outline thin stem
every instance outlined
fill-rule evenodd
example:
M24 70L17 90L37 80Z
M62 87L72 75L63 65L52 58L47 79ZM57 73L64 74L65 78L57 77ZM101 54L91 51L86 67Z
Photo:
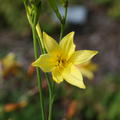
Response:
M49 109L49 113L48 120L52 120L52 111L54 99L54 98L51 94L50 98Z
M43 42L42 34L39 23L36 25L36 30L39 37L39 40L41 41L39 41L41 45L42 53L43 54L45 54L46 53L45 48ZM51 86L52 88L50 80L49 75L48 73L45 73L45 76L47 80L48 84L49 91L52 92L52 89Z
M62 39L64 30L64 24L61 23L61 27L60 36L60 41Z
M68 7L68 0L67 3L65 6L65 10L63 11L65 11L63 21L65 22L62 23L61 21L61 28L60 37L60 41L62 39L65 27L67 17Z
M45 76L48 84L49 96L49 109L48 120L52 120L52 111L54 98L54 94L53 87L51 83L53 81L50 81L50 78L48 73L45 73ZM39 22L36 27L37 35L38 33L39 39L41 41L39 41L41 45L42 49L42 54L45 54L46 53L45 48L43 42L42 34L39 24Z
M49 95L49 109L48 120L52 120L52 111L54 99L54 89L53 91L54 87L53 89L54 85L53 87L54 82L53 84L51 80L50 82L49 74L46 73L46 78L48 83ZM52 83L52 84L51 85L51 83Z
M49 3L51 7L55 13L60 22L62 23L63 21L62 17L57 6L56 1L57 0L48 0Z
M56 82L52 82L52 96L51 94L50 98L49 111L49 113L48 120L52 120L52 113L53 105L55 98L55 93L56 95L55 90L55 86L56 88L55 83Z
M64 20L64 24L66 24L67 15L68 11L68 1L67 4L65 7L65 13Z
M45 120L44 107L43 97L42 92L42 82L41 73L39 68L36 68L37 74L38 85L39 91L40 100L41 114L42 120ZM35 59L37 59L39 57L38 52L37 42L36 35L36 29L33 27L32 29L33 37L34 51Z

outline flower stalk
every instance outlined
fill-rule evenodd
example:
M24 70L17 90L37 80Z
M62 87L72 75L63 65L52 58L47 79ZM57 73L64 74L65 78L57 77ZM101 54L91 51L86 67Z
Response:
M53 85L51 84L55 84L50 80L49 74L47 73L45 73L45 76L48 84L49 96L49 107L48 120L51 120L52 118L52 110L53 106L54 96ZM40 26L38 23L36 26L36 30L39 37L40 42L42 47L41 50L42 48L42 54L45 54L46 52L43 42L42 33L40 27Z
M48 0L49 3L54 12L61 23L63 23L63 19L60 13L56 3L56 0Z
M55 0L48 0L48 3L49 1L51 7L55 13L60 22L61 26L60 36L60 40L59 44L51 37L46 33L41 31L40 25L39 22L39 17L41 5L41 0L24 0L25 10L26 8L27 17L31 27L33 36L33 41L34 49L35 61L31 64L36 67L38 84L40 100L41 115L41 119L44 120L52 120L53 105L55 97L55 82L60 83L64 81L64 80L70 84L77 87L84 89L85 89L85 84L84 86L83 78L81 72L78 67L80 64L80 68L87 62L93 58L98 52L99 51L85 50L80 50L76 51L75 48L76 47L73 41L74 39L74 32L71 32L68 34L63 38L63 35L65 27L67 17L68 9L68 0L63 0L64 13L63 17L60 13ZM45 72L45 76L47 81L49 94L49 104L48 117L45 116L44 102L42 86L42 80L40 67ZM52 78L54 82L52 81L48 72L52 72ZM42 56L41 54L39 58L39 47L41 50ZM85 74L85 70L83 68L84 72Z
M64 0L62 1L63 3L62 2L64 9L64 16L60 15L62 14L60 13L55 0L48 0L49 3L54 12L59 20L61 25L60 36L60 41L62 39L65 27L67 15L68 9L68 0Z
M37 1L37 4L36 2L32 3L32 1L27 0L23 0L25 7L28 20L32 30L33 38L34 51L35 59L38 59L39 56L38 51L38 44L37 37L38 35L37 36L36 26L38 22L39 14L39 10L41 5L41 1ZM42 84L42 80L40 68L37 67L36 69L37 75L37 81L39 92L40 101L41 115L41 119L44 120L45 120L45 114L43 98ZM43 42L40 42L40 45L42 49L43 45L44 44L41 44ZM40 32L40 29L39 30Z
M68 0L64 1L64 6L63 4L64 8L64 16L63 21L65 22L61 23L61 28L60 37L60 41L62 39L65 27L67 17L68 9Z
M44 105L43 99L42 88L42 83L41 72L39 68L36 68L37 73L37 77L38 83L37 81L39 90L40 101L41 113L42 120L45 120ZM36 35L36 29L34 28L32 28L33 37L34 51L35 58L36 60L39 56L38 55L38 49Z
M39 55L38 54L38 44L39 42L39 46L42 52L42 54L46 54L46 50L44 45L42 32L41 31L40 26L38 21L40 8L41 4L41 1L37 1L37 2L30 0L32 1L26 0L24 0L24 4L26 9L27 15L28 20L32 29L33 39L34 49L35 59L38 59ZM64 6L65 10L64 17L62 17L60 13L55 0L48 0L51 6L59 20L60 20L61 26L60 39L62 39L63 34L65 26L67 14L67 8L68 4L67 0L64 2ZM54 82L51 81L48 73L45 73L45 76L48 84L49 96L49 107L48 120L52 120L52 111L55 94L54 89L55 87ZM37 67L36 69L37 73L38 85L40 97L40 103L42 116L42 120L45 120L44 106L43 99L42 91L42 87L41 72L39 68Z

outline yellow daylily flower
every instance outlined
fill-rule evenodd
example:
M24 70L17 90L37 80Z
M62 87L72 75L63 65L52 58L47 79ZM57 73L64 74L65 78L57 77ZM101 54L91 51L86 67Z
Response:
M93 72L94 72L98 69L98 65L90 61L86 62L88 63L78 65L78 67L83 75L84 76L91 80L95 77L94 76Z
M81 73L77 66L77 65L86 63L88 61L99 52L95 51L89 50L81 50L75 51L75 47L76 47L73 41L74 36L74 32L71 32L64 37L60 42L59 44L51 37L44 32L43 33L43 41L46 49L48 53L46 54L42 54L36 61L31 64L36 67L40 67L44 72L52 72L52 77L55 82L59 83L63 81L64 80L73 85L80 88L85 88L84 81L83 83L83 78Z
M17 61L16 60L16 55L13 53L12 52L8 53L1 61L0 59L0 65L1 65L0 69L1 73L0 75L4 76L9 72L11 68L17 66L21 66L21 64Z
M10 53L6 55L2 60L3 66L5 71L6 70L10 68L15 64L16 64L15 57L16 57L14 53Z

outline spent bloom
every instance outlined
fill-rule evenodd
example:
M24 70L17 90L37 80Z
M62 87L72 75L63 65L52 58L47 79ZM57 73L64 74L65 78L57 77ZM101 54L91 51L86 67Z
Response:
M71 32L64 37L60 42L59 44L51 37L44 32L43 33L43 40L45 47L47 51L47 54L42 54L36 61L31 64L34 66L39 67L45 72L52 72L52 76L53 80L57 83L61 83L64 80L73 85L80 88L85 88L84 81L83 83L83 78L81 72L78 67L77 65L81 65L85 63L91 59L94 56L98 53L97 51L87 50L81 50L75 51L75 47L76 47L73 41L74 36L74 32Z
M25 108L23 107L27 106L28 102L26 101L21 101L17 103L13 103L5 104L2 109L5 111L3 112L11 112L15 110L21 108Z

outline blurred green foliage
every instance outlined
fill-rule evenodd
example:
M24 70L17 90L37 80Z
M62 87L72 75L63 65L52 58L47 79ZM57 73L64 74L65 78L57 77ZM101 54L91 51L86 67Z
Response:
M120 120L120 88L120 75L118 75L110 73L106 75L105 74L101 83L95 85L91 84L88 83L87 88L86 90L81 90L73 87L73 86L61 84L58 90L57 89L58 96L56 93L56 99L54 111L55 120L57 118L62 118L66 112L62 109L68 109L61 106L61 105L65 104L65 100L67 99L70 101L74 99L78 101L78 111L77 109L75 116L71 119L74 120L86 120ZM8 113L1 110L4 105L11 102L17 102L20 96L21 96L30 89L34 87L35 87L35 82L32 77L27 76L26 70L22 68L21 68L20 72L16 76L10 75L12 76L8 79L4 79L3 84L0 84L0 120L40 120L39 105L39 98L38 94L35 95L29 98L28 102L30 103L24 108L18 109L14 111ZM1 0L0 3L0 16L2 16L2 20L4 17L5 22L8 26L13 27L15 30L22 31L26 30L27 26L27 20L25 16L24 6L23 5L22 0L15 1L13 0L7 0L3 1ZM114 18L120 18L120 0L94 0L95 3L102 5L107 5L108 9L108 14ZM51 28L47 26L51 25L52 24L48 24L49 23L42 25L47 29ZM50 20L45 16L40 20L44 21L45 20ZM45 5L43 6L42 13L45 9L46 11ZM4 56L0 52L0 57ZM44 91L46 97L46 88ZM47 104L47 97L45 103ZM58 111L59 109L59 112L55 112ZM1 78L0 81L1 83Z
M0 24L0 28L4 29L9 28L7 29L11 28L10 29L12 28L12 30L19 33L19 34L22 33L30 32L29 23L28 23L25 11L25 8L22 0L15 0L17 1L11 0L6 0L4 1L0 0L0 18L1 20ZM40 21L41 25L45 32L46 31L50 31L50 32L54 29L54 25L55 27L56 25L51 19L52 10L49 6L48 8L49 4L48 5L47 1L44 1L43 3L42 1L42 6L40 14Z
M119 120L120 118L120 103L119 105L120 97L120 77L119 75L110 73L104 76L102 82L98 83L99 84L94 85L89 82L87 82L87 89L85 90L81 90L75 87L65 84L64 83L57 86L58 89L56 89L58 94L56 94L56 99L54 109L54 120L59 119L61 119L65 117L66 111L68 108L64 106L66 103L66 101L70 101L69 102L74 100L78 101L77 104L77 110L75 114L71 120ZM33 80L26 76L26 73L22 71L15 77L11 77L13 78L8 80L10 81L6 81L3 83L7 86L3 89L1 89L2 94L0 96L0 106L3 106L7 103L11 102L15 102L17 101L19 97L26 93L29 89L27 88L32 88L29 86L33 86ZM0 112L0 120L5 120L9 119L14 120L20 120L22 117L22 120L26 120L30 119L35 120L40 120L39 105L39 98L38 94L36 94L28 98L28 104L26 107L17 109L13 111L9 112ZM45 87L44 91L45 103L46 105L48 103L47 94L47 89ZM47 107L46 110L47 112Z
M74 115L69 119L72 120L120 120L120 103L119 105L120 99L120 75L115 73L116 74L110 73L106 73L101 77L101 81L99 81L95 85L94 81L85 81L86 83L87 88L84 90L72 86L66 83L56 84L56 97L54 105L53 114L53 120L65 118L68 113L69 112L67 112L72 101L77 101L76 103L77 109L74 109ZM0 75L0 120L22 120L30 120L41 120L39 101L39 96L38 91L36 87L36 79L34 75L34 70L29 67L27 68L30 68L26 70L21 64L21 66L14 68L12 67L9 72L7 72L2 78ZM45 101L44 99L45 106L47 106L48 102L48 95L47 82L46 84L44 77L43 79L43 89L44 95ZM7 108L7 111L5 105L21 103L19 102L21 101L26 101L27 103L28 104L23 107L11 108L12 107ZM47 107L45 107L46 111L48 111ZM73 110L73 106L71 109Z
M115 74L109 73L104 76L102 81L96 85L90 84L87 85L87 89L85 90L80 91L75 88L69 95L73 95L71 97L76 100L79 101L78 107L78 111L76 112L76 116L74 116L72 120L80 120L78 119L85 120L120 120L120 109L119 111L120 105L119 103L120 99L120 78L119 74ZM66 89L65 87L64 90Z
M25 9L23 3L23 1L21 0L13 1L15 0L6 0L4 1L0 0L0 18L1 20L0 27L5 28L13 28L13 30L24 33L28 31L29 31L29 27L26 16ZM107 14L113 18L116 19L120 19L120 0L93 0L95 4L100 5L105 5L105 9L106 8L108 9ZM53 30L53 26L56 26L54 22L51 20L51 16L50 16L52 9L51 9L46 1L44 1L43 3L42 1L42 6L40 18L41 24L45 31L49 31ZM82 0L80 1L71 1L71 4L77 5L78 4L84 3L84 1ZM58 4L60 4L59 1Z
M108 8L107 14L113 18L116 19L120 19L120 0L92 0L97 4L102 5L106 5L106 8Z
M5 25L11 28L11 27L15 29L14 30L21 32L26 30L27 24L27 19L26 21L24 6L22 0L15 0L17 1L11 0L6 0L4 1L0 0L0 10L1 22L2 24L2 20L4 24L0 26L5 27Z
M113 0L92 0L96 3L99 4L104 4L109 3Z

